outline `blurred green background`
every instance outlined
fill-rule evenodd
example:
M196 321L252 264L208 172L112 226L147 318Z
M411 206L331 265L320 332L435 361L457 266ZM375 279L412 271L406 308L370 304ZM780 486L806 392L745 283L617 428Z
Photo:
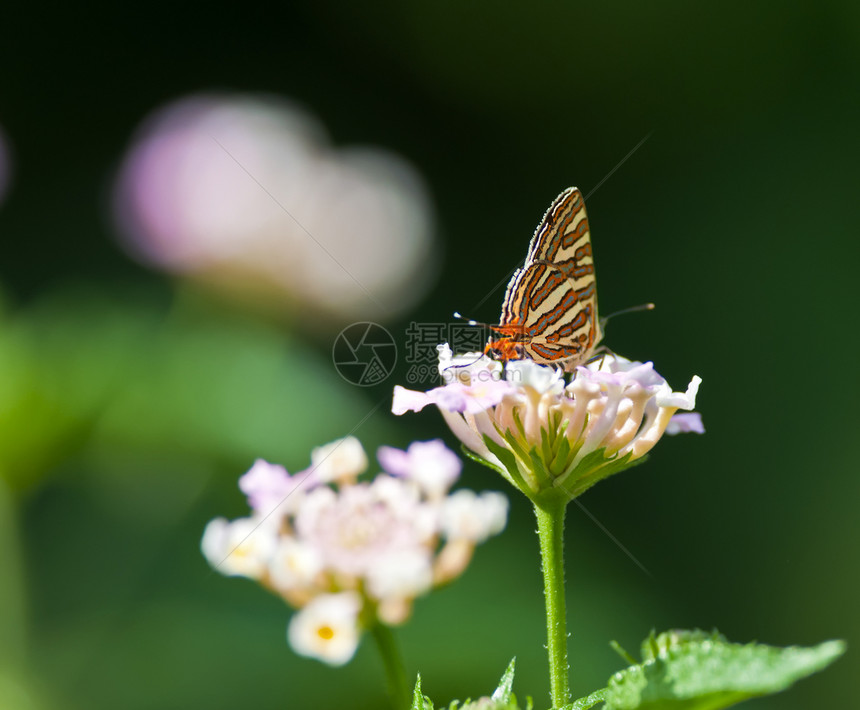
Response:
M850 652L831 669L780 696L750 703L759 708L847 707L857 694L859 478L852 438L858 429L857 320L860 124L860 6L852 2L717 3L334 3L323 0L268 7L219 3L6 7L0 56L0 120L15 156L12 182L0 212L0 706L36 710L179 708L379 708L385 701L381 670L368 639L344 670L293 655L283 635L290 610L250 582L213 575L198 550L207 520L246 513L235 480L258 455L302 470L313 447L348 433L374 406L383 403L356 432L368 448L448 435L435 410L399 419L387 413L392 385L405 382L403 365L382 385L362 390L339 379L329 354L337 329L253 311L136 264L117 247L106 200L118 164L139 121L163 103L200 90L263 91L300 101L327 126L336 144L376 144L405 156L423 175L434 197L440 265L438 279L421 303L386 326L401 338L410 321L446 321L454 310L495 322L503 292L484 297L523 257L534 226L554 195L571 183L590 193L646 135L652 136L588 198L602 313L653 300L658 310L613 322L605 342L622 355L652 361L677 389L701 374L700 404L708 434L663 440L646 465L600 485L581 501L651 573L647 575L574 506L566 532L574 697L600 686L623 663L606 644L613 638L632 651L652 627L717 627L734 640L789 645L846 637ZM408 667L437 702L490 691L512 655L518 657L517 693L547 700L541 590L532 512L511 490L511 521L505 533L484 546L462 581L417 603L414 619L399 632ZM505 489L492 473L467 464L463 480L468 487Z

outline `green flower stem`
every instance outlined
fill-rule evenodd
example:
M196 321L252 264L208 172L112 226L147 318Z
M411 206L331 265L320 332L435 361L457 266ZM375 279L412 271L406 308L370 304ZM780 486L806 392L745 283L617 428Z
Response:
M371 628L371 632L375 640L384 664L390 698L395 710L405 710L411 706L411 695L402 658L393 633L389 627L377 621Z
M547 645L549 664L552 707L559 708L570 703L569 672L565 602L563 544L564 519L567 501L560 499L535 503L535 512L537 519L543 573L547 623Z

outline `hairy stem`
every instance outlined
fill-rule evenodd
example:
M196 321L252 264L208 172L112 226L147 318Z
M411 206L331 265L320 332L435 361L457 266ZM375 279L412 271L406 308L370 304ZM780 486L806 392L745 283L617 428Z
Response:
M552 704L553 708L560 708L570 702L569 676L569 664L568 660L564 578L563 535L566 500L557 500L535 505L543 572L547 625L547 644Z

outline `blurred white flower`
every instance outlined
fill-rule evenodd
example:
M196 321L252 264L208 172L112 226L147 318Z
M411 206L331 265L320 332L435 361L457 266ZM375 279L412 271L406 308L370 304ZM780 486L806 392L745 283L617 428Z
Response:
M360 635L358 619L363 603L359 593L348 591L335 594L327 594L316 597L292 617L288 627L288 639L292 648L299 654L315 658L332 666L340 666L348 662L353 656L359 643Z
M317 576L323 571L323 561L317 550L312 546L291 536L283 535L279 540L277 546L270 558L268 570L270 583L276 591L283 593L289 593L311 587L315 584Z
M304 473L311 479L309 483L314 484L318 482L329 483L333 482L346 483L353 481L367 468L368 458L360 442L355 437L349 436L311 450L311 467Z
M239 480L238 484L241 491L247 496L249 505L255 513L264 517L277 512L282 515L292 512L299 504L302 491L301 486L303 482L302 476L298 475L291 477L283 466L269 463L262 459L257 459L252 466Z
M427 547L415 547L402 548L382 556L368 571L366 576L369 594L376 599L413 599L429 590L433 582L432 559L432 550Z
M376 455L382 467L389 474L414 480L429 496L436 498L445 495L451 486L459 477L462 467L461 460L439 439L423 442L413 442L406 451L386 446L380 447Z
M508 501L499 493L476 494L464 490L445 495L461 470L461 462L441 441L415 442L404 451L382 446L378 455L387 470L369 482L356 480L367 465L367 457L358 440L348 437L314 449L306 485L300 493L291 493L297 479L304 481L303 473L290 477L284 468L259 459L238 483L257 513L275 506L278 514L267 516L261 526L257 518L243 518L231 523L219 518L207 525L202 544L205 556L220 572L253 577L301 610L290 624L289 641L298 652L335 664L346 662L353 654L363 625L403 623L409 618L415 598L458 577L466 569L476 545L505 528Z
M307 497L307 505L303 505L296 515L295 525L298 536L316 548L325 561L326 566L336 573L356 577L366 577L389 557L413 554L429 544L433 537L435 516L429 506L413 497L405 484L399 485L402 495L392 496L391 486L381 488L387 495L379 496L379 487L365 482L341 488L337 495L330 495L332 490L320 488L310 492Z
M289 102L269 96L203 94L182 99L157 110L139 129L121 165L115 189L115 213L122 242L136 258L174 273L190 275L248 298L265 298L268 303L294 302L297 314L319 316L319 310L342 321L360 316L380 319L410 307L430 283L434 269L430 202L424 184L414 169L401 158L376 147L333 150L318 119Z
M278 540L275 528L266 522L255 518L242 518L232 521L217 517L206 526L201 543L201 549L208 562L218 571L227 576L243 576L255 579L262 579L267 571L269 560L275 550Z
M474 543L480 543L501 531L506 524L508 509L508 499L501 494L494 492L485 492L479 495L470 490L463 489L455 492L444 501L441 514L441 531L448 540L464 540Z
M626 468L645 455L663 435L678 409L693 410L701 378L694 375L685 392L675 392L650 364L634 362L610 354L579 368L569 385L559 370L527 360L509 362L504 369L504 379L495 379L499 365L477 353L471 356L471 366L458 372L456 381L421 393L395 386L392 412L418 411L429 404L436 404L452 431L468 448L499 471L514 485L534 500L545 496L575 498L604 477ZM448 346L440 346L440 367L447 371L459 367ZM701 419L675 419L674 431L701 431Z

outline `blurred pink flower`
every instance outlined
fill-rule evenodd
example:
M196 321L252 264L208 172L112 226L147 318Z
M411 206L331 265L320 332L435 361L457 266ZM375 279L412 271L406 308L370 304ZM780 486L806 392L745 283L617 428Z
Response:
M378 459L384 471L389 474L414 480L429 495L435 498L445 495L450 487L458 478L462 469L462 461L439 439L423 442L413 442L406 451L386 446L380 447L377 453Z
M296 651L335 665L346 662L355 651L363 624L401 624L409 618L415 598L435 587L450 582L465 571L476 545L503 530L507 517L507 499L500 493L486 492L479 495L463 489L448 496L448 490L459 475L462 463L441 441L415 442L405 451L383 446L378 455L386 470L369 482L356 480L369 462L358 440L348 437L314 449L311 468L291 477L284 468L258 459L239 482L255 514L231 522L219 517L208 524L200 547L210 564L224 574L250 577L276 592L299 611L290 623L289 639Z
M372 483L360 483L342 488L338 493L327 487L320 487L310 492L296 515L295 526L297 537L314 547L325 562L325 566L336 574L354 577L367 577L380 561L391 555L397 556L406 553L427 557L428 565L431 555L430 547L436 533L435 512L431 506L421 500L414 490L397 482L381 477ZM426 590L416 589L415 594Z
M389 316L413 303L430 283L434 269L430 202L421 177L400 157L375 147L332 149L321 124L311 114L284 100L265 96L205 94L184 98L159 109L143 123L126 154L118 174L114 196L115 214L122 242L136 258L173 273L190 276L246 298L254 297L299 304L299 314L321 310L342 320L357 316Z
M284 467L277 465L271 464L262 459L257 459L251 469L239 479L238 485L241 491L247 495L249 505L254 512L263 516L270 514L280 506L288 506L284 510L294 510L299 501L301 493L299 488L302 482L302 476L290 476Z

